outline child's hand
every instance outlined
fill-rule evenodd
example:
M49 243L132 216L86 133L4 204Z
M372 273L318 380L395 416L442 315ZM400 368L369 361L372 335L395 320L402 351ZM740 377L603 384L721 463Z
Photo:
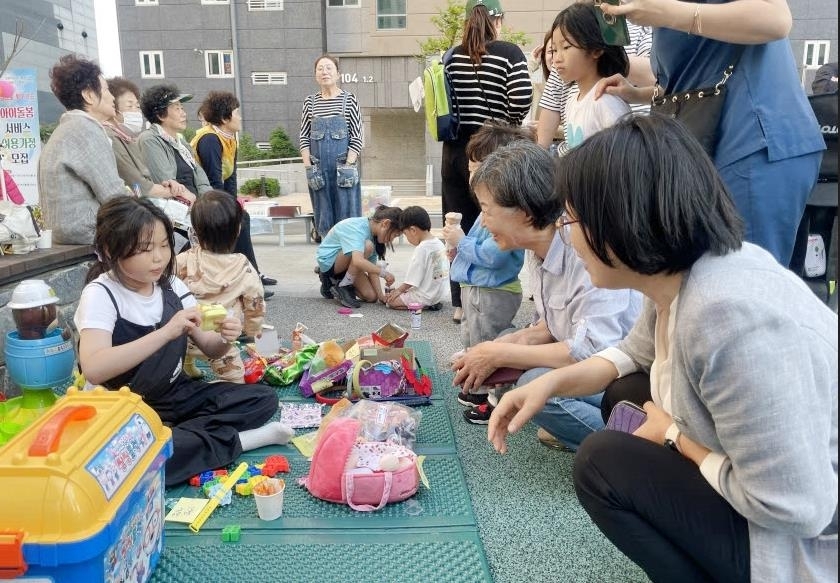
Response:
M198 307L194 307L183 309L176 313L162 329L166 332L169 340L174 340L185 334L189 334L195 330L200 330L201 322L201 315Z
M219 332L222 338L228 343L236 341L242 333L242 324L239 318L229 316L220 322Z
M389 304L396 300L400 296L402 292L398 289L393 289L385 296L384 303Z
M390 273L386 273L384 279L386 286L391 286L393 285L395 281L395 277Z

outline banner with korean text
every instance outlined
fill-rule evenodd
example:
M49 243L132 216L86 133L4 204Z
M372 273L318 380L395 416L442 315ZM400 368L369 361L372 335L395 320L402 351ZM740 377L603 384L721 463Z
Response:
M41 144L40 140L36 69L10 69L5 72L0 82L0 166L3 176L0 193L4 198L18 204L38 204L37 175L37 167Z

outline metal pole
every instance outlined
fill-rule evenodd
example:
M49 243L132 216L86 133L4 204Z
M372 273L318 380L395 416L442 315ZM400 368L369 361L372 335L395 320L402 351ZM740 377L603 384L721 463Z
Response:
M236 11L236 0L231 0L229 5L230 15L230 20L233 68L234 72L234 92L240 104L240 110L243 120L243 131L245 120L245 109L242 96L242 90L241 73L239 59L238 37Z

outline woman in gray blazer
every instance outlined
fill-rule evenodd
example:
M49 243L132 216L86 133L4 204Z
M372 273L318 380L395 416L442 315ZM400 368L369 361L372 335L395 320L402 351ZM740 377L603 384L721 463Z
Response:
M589 395L606 389L608 404L627 397L644 407L647 421L631 434L607 430L594 433L583 442L575 458L574 479L579 501L605 535L655 581L836 581L838 561L837 479L838 319L794 274L778 264L768 252L743 240L743 223L715 168L698 143L678 123L659 117L631 117L589 138L559 162L555 190L567 206L556 225L582 258L594 286L637 289L646 296L642 314L625 340L581 362L551 372L505 395L489 420L488 437L499 452L506 452L505 438L541 410L548 397ZM625 382L638 370L649 377L649 386Z

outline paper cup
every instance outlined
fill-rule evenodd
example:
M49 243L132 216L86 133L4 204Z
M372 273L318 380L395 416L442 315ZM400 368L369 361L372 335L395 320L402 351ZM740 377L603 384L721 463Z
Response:
M52 244L52 230L42 230L40 237L36 243L36 247L40 249L47 249L51 248Z
M261 520L270 521L274 520L282 516L285 485L285 481L281 479L269 478L255 486L253 494L256 503L258 515ZM265 488L274 493L271 494L259 494Z

